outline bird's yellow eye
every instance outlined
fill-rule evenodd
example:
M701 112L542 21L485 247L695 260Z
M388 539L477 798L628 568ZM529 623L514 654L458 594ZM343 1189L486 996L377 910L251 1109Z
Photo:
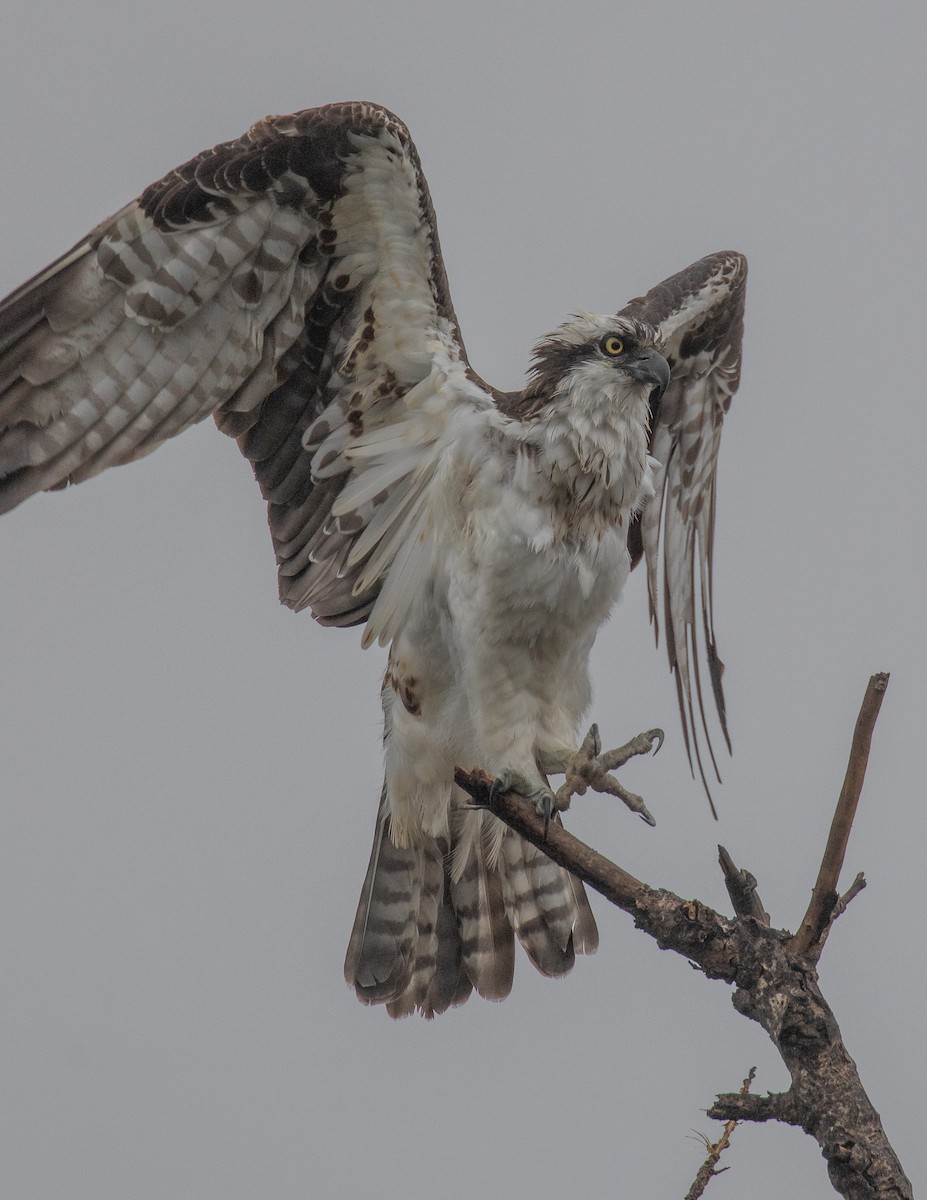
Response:
M605 354L613 357L621 355L625 349L625 344L622 339L614 335L608 335L601 341L601 348Z

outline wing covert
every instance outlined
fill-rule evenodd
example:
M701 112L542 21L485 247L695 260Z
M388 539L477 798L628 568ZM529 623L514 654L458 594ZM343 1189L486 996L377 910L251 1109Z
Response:
M691 766L694 760L714 811L696 729L701 725L714 774L720 778L709 732L699 668L700 643L724 739L730 749L722 682L723 665L717 651L712 612L712 563L717 463L723 419L739 384L747 262L738 252L720 252L702 259L629 303L621 312L652 323L661 330L672 375L651 435L651 454L660 464L655 476L656 496L641 516L639 529L631 531L632 556L646 555L650 615L659 641L658 601L661 539L665 633L670 666L675 678L686 747Z

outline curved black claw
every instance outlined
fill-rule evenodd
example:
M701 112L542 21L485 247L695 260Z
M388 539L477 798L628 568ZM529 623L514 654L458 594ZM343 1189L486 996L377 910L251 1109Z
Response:
M493 777L489 792L489 799L490 805L494 804L498 799L498 797L511 789L509 782L501 775Z
M593 723L590 727L584 740L581 747L581 752L586 754L591 758L598 758L602 751L600 732L597 723Z
M665 735L663 730L659 728L655 728L648 731L645 736L649 737L652 742L657 742L652 751L655 756L659 752L663 745L665 740Z

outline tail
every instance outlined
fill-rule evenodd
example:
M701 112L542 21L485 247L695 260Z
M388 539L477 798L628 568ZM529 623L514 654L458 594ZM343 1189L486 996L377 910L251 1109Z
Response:
M516 934L533 964L546 976L562 976L572 968L576 953L594 953L598 943L597 927L581 882L507 827L501 836L467 837L473 847L462 863L454 864L454 846L461 839L459 829L448 839L423 836L417 847L396 847L390 836L390 820L384 794L380 802L372 852L345 961L345 977L363 1003L385 1003L392 1017L406 1016L417 1009L428 1018L464 1002L474 988L483 998L501 1000L511 992ZM458 823L479 821L490 832L496 819L480 813L458 813Z

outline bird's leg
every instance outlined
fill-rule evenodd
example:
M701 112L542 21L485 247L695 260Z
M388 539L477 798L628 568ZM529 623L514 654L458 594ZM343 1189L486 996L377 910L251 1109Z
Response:
M658 751L664 740L663 730L652 729L638 735L619 748L603 752L597 724L592 724L579 750L574 752L548 753L539 756L539 768L544 771L562 771L565 776L564 782L554 795L554 809L559 812L568 808L573 795L582 795L590 788L597 792L615 795L650 825L656 824L642 798L628 791L610 772L625 764L631 757Z

